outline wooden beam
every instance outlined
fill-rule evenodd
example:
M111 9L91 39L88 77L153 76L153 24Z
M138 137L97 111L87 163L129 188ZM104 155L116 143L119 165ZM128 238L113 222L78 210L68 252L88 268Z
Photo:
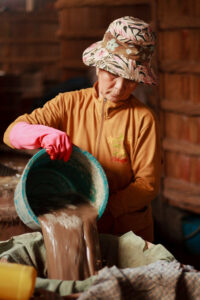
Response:
M84 63L79 60L72 60L68 61L64 61L60 63L61 67L64 69L82 70L86 70L88 68Z
M40 44L58 44L59 42L60 41L56 38L51 38L45 37L44 39L42 38L0 38L0 43L1 45L8 44Z
M187 142L179 140L169 139L171 138L165 138L162 143L163 149L165 150L182 153L190 155L199 156L200 154L200 145L198 144L194 144Z
M166 177L163 179L164 189L167 190L171 190L180 191L186 193L188 193L192 195L199 195L200 197L200 185L199 185L182 180Z
M58 30L60 31L57 31L57 35L59 38L64 40L68 40L91 39L101 40L105 32L105 30L95 30L81 31L69 31L63 32L62 30Z
M35 56L33 57L0 57L0 63L7 64L27 64L40 63L45 64L58 63L59 59L54 57L35 57Z
M187 193L179 191L176 191L168 189L164 189L163 194L166 199L167 199L169 204L180 208L186 210L196 213L200 214L200 195L187 194Z
M34 12L30 13L22 12L18 12L12 13L14 12L10 11L1 13L0 24L5 22L5 20L7 24L12 23L20 23L18 22L25 23L31 23L31 22L36 24L39 23L53 23L58 24L58 15L56 11L55 13L49 12L48 14L43 12Z
M164 110L173 112L178 113L180 113L191 116L200 116L200 104L196 103L189 102L174 101L166 99L161 99L160 104L161 108Z
M55 4L56 9L61 10L59 9L74 7L85 7L104 6L122 6L131 5L129 6L138 5L151 4L151 0L57 0Z
M173 60L175 61L167 60L161 61L160 59L159 64L159 69L161 72L176 73L183 73L196 74L200 74L200 61L179 61Z
M179 16L175 15L177 16L170 15L170 18L167 13L166 15L161 18L160 19L158 23L159 29L163 30L176 29L182 29L186 28L187 29L200 28L200 19L199 17L191 16L185 16L183 15Z

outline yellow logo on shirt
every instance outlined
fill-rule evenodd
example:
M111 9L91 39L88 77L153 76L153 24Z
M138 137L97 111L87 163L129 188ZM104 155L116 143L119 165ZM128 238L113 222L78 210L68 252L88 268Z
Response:
M108 142L111 148L112 159L113 161L117 161L123 163L127 162L127 154L124 148L124 136L122 135L117 136L119 137L113 137L111 136L107 137Z

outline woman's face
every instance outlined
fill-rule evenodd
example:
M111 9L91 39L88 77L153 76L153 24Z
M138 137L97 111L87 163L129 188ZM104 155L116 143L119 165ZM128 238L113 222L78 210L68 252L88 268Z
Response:
M101 69L97 69L98 83L99 93L99 97L103 97L105 99L115 102L126 100L128 99L131 94L135 89L137 85L136 81L129 80L122 77L119 77L107 71Z

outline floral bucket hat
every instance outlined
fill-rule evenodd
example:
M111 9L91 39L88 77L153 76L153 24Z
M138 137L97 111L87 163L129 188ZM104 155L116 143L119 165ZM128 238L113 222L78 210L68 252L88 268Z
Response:
M115 20L109 26L104 35L103 40L93 44L83 52L83 62L89 66L94 66L124 78L138 82L148 84L156 84L156 79L151 64L151 60L154 49L155 41L155 35L150 26L150 25L139 19L130 16L126 16Z

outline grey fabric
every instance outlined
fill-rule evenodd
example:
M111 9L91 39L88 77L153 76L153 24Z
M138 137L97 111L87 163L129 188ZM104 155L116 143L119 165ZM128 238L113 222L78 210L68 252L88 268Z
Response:
M81 294L78 300L94 300L98 299L105 300L109 299L110 300L155 300L195 300L200 299L200 273L190 266L184 266L175 260L171 262L159 261L146 266L135 268L119 269L115 266L108 268L106 267L100 271L94 283L89 290Z

